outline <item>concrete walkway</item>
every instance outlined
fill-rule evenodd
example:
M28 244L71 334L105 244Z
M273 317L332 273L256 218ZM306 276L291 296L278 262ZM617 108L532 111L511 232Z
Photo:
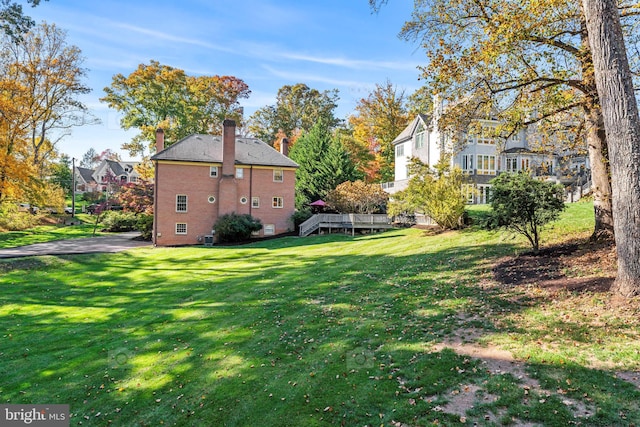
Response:
M140 236L140 232L127 232L125 233L116 233L97 237L70 239L39 243L20 247L4 249L0 249L0 259L48 255L84 254L91 253L111 253L118 252L137 247L151 246L151 242L138 240L136 238Z

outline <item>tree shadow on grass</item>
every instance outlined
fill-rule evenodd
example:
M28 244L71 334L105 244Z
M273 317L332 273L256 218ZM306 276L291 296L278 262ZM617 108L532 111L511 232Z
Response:
M22 264L0 279L5 291L0 298L5 306L0 322L4 334L1 396L12 403L69 403L76 421L92 425L155 425L159 423L185 425L352 425L397 421L406 423L457 419L434 410L459 384L486 382L487 377L474 360L447 350L433 352L430 347L461 328L475 327L481 335L495 331L493 314L528 308L505 300L502 293L478 285L490 275L491 253L510 253L511 245L457 246L400 256L397 243L386 252L370 254L372 244L383 244L392 239L322 236L293 242L273 255L274 242L259 242L232 252L221 250L133 251L119 254L60 257L58 268L40 269L41 264ZM598 404L629 399L610 387L597 400ZM338 241L331 251L302 252L302 246L314 247ZM432 403L422 399L431 395L439 396Z

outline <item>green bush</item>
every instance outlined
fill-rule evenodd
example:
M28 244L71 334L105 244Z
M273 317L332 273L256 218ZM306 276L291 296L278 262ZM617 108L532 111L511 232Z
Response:
M141 232L141 235L144 240L152 240L153 224L153 215L139 214L136 225L137 229Z
M238 242L250 239L252 233L262 229L262 225L259 219L257 219L247 214L240 214L233 213L229 214L226 214L220 217L214 226L218 242L223 243L229 243Z
M491 219L489 226L506 228L526 237L535 253L539 250L540 231L548 223L557 219L565 207L563 202L564 190L561 185L538 180L525 173L504 173L491 180L492 187L491 192Z
M116 232L132 231L137 230L138 217L134 212L112 211L108 211L104 213L102 221L105 231Z
M297 210L291 215L290 219L294 225L295 232L298 233L299 231L299 226L313 215L313 214L310 210L306 209L301 209L303 210Z

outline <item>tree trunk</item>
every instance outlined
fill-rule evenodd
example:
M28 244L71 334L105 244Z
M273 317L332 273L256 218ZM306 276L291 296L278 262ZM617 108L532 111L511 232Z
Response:
M585 21L581 21L582 28L581 37L584 54L580 57L583 77L584 89L586 100L584 108L584 120L586 132L586 138L590 167L595 223L591 240L599 240L614 239L614 224L612 212L611 183L607 142L602 113L599 103L598 94L593 69L593 59L590 54L591 50Z
M612 210L611 188L607 144L601 111L598 106L594 105L586 109L585 114L585 121L587 128L587 142L592 184L593 199L595 222L594 230L592 236L592 240L613 239L614 235L614 224Z
M640 197L640 121L618 13L616 0L583 0L583 8L586 19L593 60L596 83L601 104L608 145L610 162L614 227L618 262L617 276L612 290L627 297L640 295Z

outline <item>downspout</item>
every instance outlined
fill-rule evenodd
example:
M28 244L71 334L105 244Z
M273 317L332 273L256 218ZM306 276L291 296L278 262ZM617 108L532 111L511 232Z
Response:
M154 205L153 218L152 241L155 246L157 246L157 229L158 223L157 225L158 205L158 171L159 163L156 159L155 163L154 174Z
M250 210L249 214L252 216L253 216L253 208L252 197L253 177L253 165L250 165L250 179L249 198L249 206Z

